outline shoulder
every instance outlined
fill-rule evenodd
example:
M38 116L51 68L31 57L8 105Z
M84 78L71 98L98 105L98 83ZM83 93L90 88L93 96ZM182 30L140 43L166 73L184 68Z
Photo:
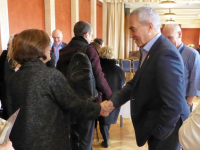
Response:
M92 53L97 53L97 51L92 45L88 45L87 50L88 51Z
M165 55L165 54L178 55L180 58L180 54L175 46L166 38L162 35L157 39L157 40L152 47L155 47L157 53Z
M187 55L199 56L199 55L198 51L190 47L186 46L185 47L183 52L188 54Z
M99 56L97 51L92 45L88 45L87 49L86 50L86 54L87 54L89 58L95 58L93 57L97 58L97 56L99 60Z
M65 79L64 75L59 71L57 69L48 67L45 67L45 71L44 69L45 73L49 76L49 79L58 78Z
M62 41L62 46L63 48L67 46L67 43L63 42Z

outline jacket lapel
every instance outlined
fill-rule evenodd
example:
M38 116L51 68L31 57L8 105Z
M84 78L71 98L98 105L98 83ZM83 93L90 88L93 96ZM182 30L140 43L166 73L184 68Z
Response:
M139 67L134 77L135 78L133 88L134 89L138 82L143 72L147 66L148 62L150 61L155 51L158 50L157 48L162 40L163 40L164 36L162 34L153 45L149 51L141 67Z

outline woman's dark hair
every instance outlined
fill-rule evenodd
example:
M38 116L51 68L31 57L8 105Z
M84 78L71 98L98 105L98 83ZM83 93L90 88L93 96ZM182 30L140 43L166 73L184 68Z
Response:
M35 29L28 29L30 30L25 30L18 34L14 43L13 59L17 61L18 63L23 64L23 63L37 58L41 58L46 59L45 53L45 49L49 46L50 42L50 39L47 33L41 30Z
M102 46L103 44L103 40L100 38L95 38L93 41L97 43Z

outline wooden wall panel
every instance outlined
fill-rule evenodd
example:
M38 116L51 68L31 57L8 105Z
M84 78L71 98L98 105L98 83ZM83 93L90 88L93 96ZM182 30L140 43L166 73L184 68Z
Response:
M64 42L68 43L71 39L72 38L71 35L71 1L69 0L55 0L55 17L56 25L56 29L60 29L63 33L63 42Z
M195 47L193 48L196 49L199 47L199 39L200 29L196 28L182 28L182 40L185 45L194 44Z
M91 13L90 6L90 0L79 0L79 20L82 21L80 20L86 21L90 23L90 11Z
M97 10L97 25L96 23L97 27L96 26L97 30L97 38L103 38L102 32L103 30L103 24L102 20L104 19L102 19L103 15L102 17L103 13L103 4L97 0L97 8L96 6Z
M9 24L10 34L18 33L26 29L36 28L37 29L45 30L45 22L44 5L44 1L42 0L8 0L8 10Z

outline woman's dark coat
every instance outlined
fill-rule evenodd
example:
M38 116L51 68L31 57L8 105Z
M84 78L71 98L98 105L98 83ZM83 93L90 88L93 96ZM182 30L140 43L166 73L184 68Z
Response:
M119 90L120 90L125 83L126 79L123 71L120 67L116 65L116 63L115 59L106 59L100 58L100 61L103 73L105 74L105 77L110 87L113 94L113 95ZM101 116L100 115L99 120L103 122L101 123L108 124L115 124L117 120L119 114L120 108L121 107L117 108L107 117L103 117ZM102 99L105 100L104 94Z
M46 67L44 63L38 59L32 61L24 63L19 70L10 77L7 83L7 99L6 103L8 114L10 115L20 108L20 111L17 118L12 130L10 137L10 139L13 143L14 148L17 150L70 150L69 133L69 113L73 113L73 115L78 115L84 118L93 119L97 118L99 116L101 107L98 103L93 103L90 101L83 101L79 99L73 92L65 78L60 72L53 68Z

